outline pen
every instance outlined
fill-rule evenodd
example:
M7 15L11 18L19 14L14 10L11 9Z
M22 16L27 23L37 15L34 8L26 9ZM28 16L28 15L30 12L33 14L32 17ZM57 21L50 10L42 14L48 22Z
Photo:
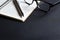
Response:
M24 14L22 12L18 2L16 1L18 0L13 0L13 4L14 4L17 11L20 17L24 16Z

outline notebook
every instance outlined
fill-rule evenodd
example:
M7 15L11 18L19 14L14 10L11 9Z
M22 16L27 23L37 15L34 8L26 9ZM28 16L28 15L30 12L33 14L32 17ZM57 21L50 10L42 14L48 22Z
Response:
M18 13L12 1L10 2L2 8L0 10L0 15L2 15L16 19L24 22L31 14L37 6L35 0L34 3L31 5L30 6L25 3L24 0L17 0L19 3L19 5L24 15L25 16L21 18ZM0 5L1 5L7 0L0 0ZM29 0L29 1L30 1L31 0Z

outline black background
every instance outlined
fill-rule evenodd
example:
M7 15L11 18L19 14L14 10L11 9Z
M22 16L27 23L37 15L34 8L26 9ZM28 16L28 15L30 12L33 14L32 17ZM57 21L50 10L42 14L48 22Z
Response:
M16 20L12 20L8 18L6 18L2 16L0 16L0 40L6 40L4 39L9 40L60 40L60 4L57 5L53 7L46 13L42 11L40 11L37 7L35 10L30 16L24 23ZM45 14L47 15L44 15Z

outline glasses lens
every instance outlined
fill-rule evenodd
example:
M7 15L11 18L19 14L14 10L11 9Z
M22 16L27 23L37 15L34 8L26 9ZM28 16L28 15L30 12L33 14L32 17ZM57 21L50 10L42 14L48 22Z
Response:
M30 4L31 4L33 0L25 0L25 2L29 3Z

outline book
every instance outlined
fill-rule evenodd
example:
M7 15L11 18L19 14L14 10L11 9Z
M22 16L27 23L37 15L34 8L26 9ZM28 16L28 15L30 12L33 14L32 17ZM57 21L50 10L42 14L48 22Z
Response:
M23 1L25 0L17 0L21 9L22 13L23 11L24 17L20 17L12 1L11 1L6 5L2 8L0 10L0 15L2 15L12 18L19 20L24 22L31 14L37 6L35 0L32 5L28 5ZM0 1L0 6L2 1L3 4L6 0L3 2L3 0L0 0L1 2ZM31 0L29 0L29 1L30 1Z

